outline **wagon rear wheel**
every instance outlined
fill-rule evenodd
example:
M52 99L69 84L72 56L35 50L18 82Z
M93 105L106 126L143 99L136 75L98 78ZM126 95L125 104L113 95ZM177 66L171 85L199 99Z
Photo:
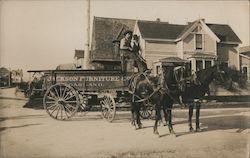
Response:
M150 118L151 114L152 116L153 108L153 104L152 104L148 101L144 102L144 103L141 107L139 114L142 119L146 119Z
M116 113L116 104L114 99L112 95L107 93L108 94L104 94L104 97L101 99L100 104L101 105L102 113L103 118L110 122L112 122L114 120Z
M46 92L44 96L43 101L44 108L49 115L54 119L59 120L67 120L74 116L78 109L79 105L79 98L78 94L74 88L66 84L61 83L57 83L59 84L52 85Z

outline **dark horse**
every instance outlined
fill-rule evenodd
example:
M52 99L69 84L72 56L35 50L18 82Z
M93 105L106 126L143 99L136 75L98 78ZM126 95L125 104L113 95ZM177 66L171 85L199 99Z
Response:
M134 98L132 104L132 124L136 126L136 123L140 129L142 124L141 125L139 114L140 107L144 101L148 100L155 105L156 114L155 118L154 131L155 134L159 134L157 129L158 121L161 120L161 116L160 112L163 108L164 116L167 123L168 121L168 126L170 133L175 133L172 126L172 109L173 103L177 101L182 105L184 101L184 103L189 105L189 121L190 131L193 131L192 122L192 118L194 105L196 105L196 128L198 132L200 129L199 123L200 107L200 102L196 101L202 99L205 95L205 94L209 92L209 85L215 78L219 81L223 82L222 70L221 72L218 66L214 66L207 69L199 71L196 73L199 84L197 84L191 81L189 85L186 84L186 80L177 80L171 68L163 67L163 81L166 86L158 86L157 81L159 81L161 77L148 77L145 75L139 75L135 81L134 90Z
M184 104L188 104L189 110L189 114L188 118L189 124L189 129L192 133L193 130L192 123L193 110L196 105L196 131L201 131L199 122L201 103L203 98L207 93L209 96L209 84L215 79L220 82L222 83L225 82L224 73L224 71L221 71L218 65L215 65L211 67L206 69L201 70L197 72L196 73L198 84L191 81L189 85L187 84L185 88L185 90L182 94L183 102Z
M141 107L144 103L148 101L155 105L156 114L155 117L154 132L155 134L159 134L157 127L158 125L158 121L161 120L161 109L163 110L165 119L168 124L169 131L172 135L173 134L175 133L172 126L172 108L174 101L178 101L181 104L179 97L183 88L182 84L180 84L180 83L174 74L173 67L164 67L163 70L162 76L155 76L157 77L148 76L147 74L143 73L139 75L134 78L132 84L130 84L130 88L132 92L133 99L131 107L132 117L132 126L133 124L136 128L137 125L140 129L142 125L140 120L139 111Z

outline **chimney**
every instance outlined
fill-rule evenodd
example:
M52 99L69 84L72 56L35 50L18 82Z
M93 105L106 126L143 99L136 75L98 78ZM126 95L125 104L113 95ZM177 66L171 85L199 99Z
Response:
M157 18L156 21L159 22L160 22L160 18Z

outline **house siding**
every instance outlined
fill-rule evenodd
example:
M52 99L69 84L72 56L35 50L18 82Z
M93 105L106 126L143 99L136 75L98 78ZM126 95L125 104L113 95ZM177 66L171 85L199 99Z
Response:
M176 44L174 43L156 43L146 42L146 51L150 51L165 52L172 52L176 54L177 53Z
M216 41L209 36L208 34L204 34L204 51L209 54L212 54L216 55Z
M189 34L183 41L183 51L187 52L187 54L193 54L193 52L195 47L194 43L195 45L194 34Z
M223 44L218 44L217 46L217 50L218 60L221 61L228 61L229 68L230 67L235 67L238 71L239 69L239 53L235 45Z
M246 67L247 69L247 80L250 81L250 57L248 57L240 56L240 59L241 71L243 74L243 67Z
M158 61L158 60L163 58L177 56L177 48L175 43L163 42L165 43L153 43L145 41L145 47L144 56L147 62L149 68L151 68L153 67L153 63Z
M194 34L189 34L183 41L183 52L184 50L185 54L190 55L194 54L196 52L201 52L203 53L216 55L216 41L213 39L207 34L203 34L204 39L203 39L204 41L203 48L204 46L203 50L196 50L195 45L195 39Z
M146 55L145 60L146 58L148 68L151 69L152 69L155 62L160 61L158 60L164 58L169 57L173 57L173 55L169 54L165 54L167 53L163 52L160 54L155 54L151 52L147 52L146 50Z

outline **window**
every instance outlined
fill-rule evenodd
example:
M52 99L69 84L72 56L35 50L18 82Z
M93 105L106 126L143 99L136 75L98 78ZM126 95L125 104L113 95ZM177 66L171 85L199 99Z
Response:
M201 60L196 60L196 71L202 70L203 68L203 61Z
M196 50L201 50L202 48L203 43L202 42L202 34L195 34L196 39L195 37L196 41Z
M208 60L206 60L205 63L205 69L211 67L212 63L212 61Z

